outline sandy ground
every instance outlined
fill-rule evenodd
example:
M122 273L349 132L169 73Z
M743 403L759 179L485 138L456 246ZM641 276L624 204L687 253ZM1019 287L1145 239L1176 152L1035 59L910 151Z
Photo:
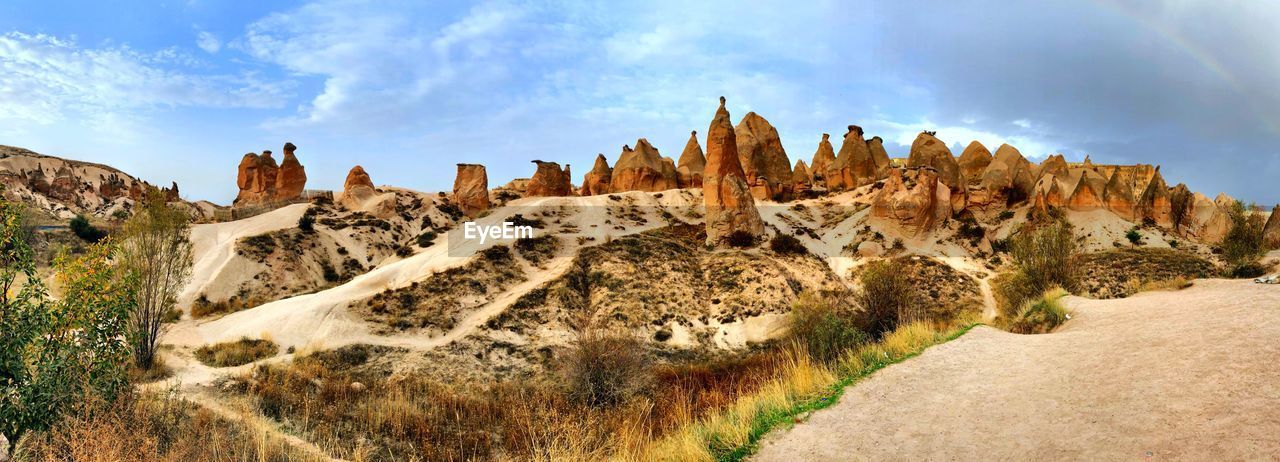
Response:
M1118 460L1151 459L1206 460L1280 460L1280 286L1254 284L1248 281L1202 280L1184 291L1144 293L1128 299L1101 301L1073 297L1067 300L1074 318L1053 334L1023 337L982 326L954 341L930 349L918 357L883 370L847 390L839 403L791 429L769 435L755 460L769 461L822 460Z

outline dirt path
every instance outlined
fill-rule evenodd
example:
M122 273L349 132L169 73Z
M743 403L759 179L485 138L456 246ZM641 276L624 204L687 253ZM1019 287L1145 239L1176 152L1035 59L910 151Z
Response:
M1280 288L1243 281L1205 280L1184 291L1147 293L1123 300L1099 301L1070 297L1074 318L1052 335L1020 336L982 326L952 342L929 349L920 356L881 371L847 390L840 402L789 431L776 432L765 439L756 461L903 459L1022 460L1113 460L1120 459L1251 460L1280 458Z

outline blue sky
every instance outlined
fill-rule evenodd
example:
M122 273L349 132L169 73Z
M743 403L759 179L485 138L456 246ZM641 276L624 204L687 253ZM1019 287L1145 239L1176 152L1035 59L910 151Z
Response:
M691 129L705 131L721 94L735 118L754 110L776 125L791 158L809 160L823 131L837 136L851 123L885 139L891 155L902 156L915 133L927 128L957 149L975 138L992 149L1007 141L1035 159L1057 151L1077 160L1089 153L1099 163L1162 163L1166 178L1212 195L1220 191L1261 203L1280 203L1280 41L1272 33L1280 12L1271 2L1218 1L868 2L418 2L378 1L246 2L193 0L165 2L6 2L0 5L0 142L54 155L110 164L156 183L179 182L185 197L227 203L235 196L235 167L242 155L295 142L314 189L337 189L352 165L362 164L377 183L431 191L450 189L457 161L487 164L491 186L533 173L533 158L570 163L579 179L599 151L614 161L623 146L645 136L665 155L677 157Z

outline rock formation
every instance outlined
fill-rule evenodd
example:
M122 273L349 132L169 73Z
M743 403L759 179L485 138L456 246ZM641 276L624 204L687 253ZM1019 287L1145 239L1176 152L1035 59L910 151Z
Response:
M907 163L907 168L926 167L931 167L938 172L938 178L950 188L957 191L960 186L960 167L947 145L928 132L921 132L911 146Z
M798 159L792 169L792 176L791 183L794 194L798 197L802 197L811 190L813 183L813 178L807 166L804 161Z
M261 156L250 152L243 157L238 167L237 184L240 191L233 203L237 206L263 204L298 199L304 190L306 181L305 170L294 155L295 147L292 143L286 143L284 165L277 165L270 150L264 150Z
M349 172L345 180L343 194L341 200L344 204L348 204L352 208L358 208L360 204L375 196L377 192L370 177L364 169L360 165L356 165Z
M1024 158L1017 149L1007 144L1002 144L996 151L982 178L978 189L972 190L969 199L970 204L982 207L992 206L997 207L1006 207L1033 198L1032 193L1037 187L1037 182L1032 170L1032 164Z
M612 175L612 170L608 164L607 160L603 154L598 154L591 170L584 177L584 181L580 193L582 196L586 196L606 194L610 193L610 186Z
M754 197L762 200L767 199L786 200L789 193L789 185L792 174L790 162L781 143L777 130L764 118L753 112L748 112L735 128L738 154L746 178Z
M825 177L826 173L835 161L835 154L832 146L829 140L829 134L824 133L812 160L810 167L810 171L814 178L815 184L820 184L826 187Z
M721 97L719 106L708 130L707 147L707 161L703 183L707 239L708 245L719 245L736 232L743 232L758 237L764 233L764 227L747 184L737 150L737 142L730 116L725 107L725 98Z
M612 172L610 187L611 192L637 191L654 192L679 188L674 167L669 172L665 171L664 162L657 149L652 146L646 139L642 138L637 141L635 150L625 146Z
M964 150L958 160L961 175L965 180L967 185L977 186L981 183L983 175L993 158L989 150L979 142L975 140L970 143Z
M878 180L878 169L869 147L864 139L861 127L854 125L850 125L844 137L839 153L825 175L828 188L835 189L851 190Z
M466 216L475 218L481 212L488 209L491 205L489 194L486 169L483 165L459 163L457 167L457 172L453 188L452 202L456 203Z
M1135 214L1139 218L1151 221L1162 227L1172 227L1172 205L1168 188L1157 167L1151 180L1140 196L1136 207Z
M702 186L703 178L703 173L706 164L706 160L702 149L698 142L696 131L692 131L691 136L684 149L678 161L677 170L679 187L684 188L696 188Z
M1073 210L1085 211L1103 208L1103 197L1107 181L1099 173L1092 169L1086 168L1079 172L1079 177L1066 202L1067 207Z
M936 225L946 220L951 214L951 189L942 183L936 170L929 168L919 167L902 169L898 168L891 170L882 189L877 193L872 202L872 216L896 220L899 225L917 234L930 230Z
M307 178L304 167L300 163L295 154L296 146L288 142L283 147L284 155L277 173L276 186L277 200L286 200L301 197L306 185Z
M1272 248L1280 248L1280 205L1276 205L1272 210L1268 219L1264 227L1264 240L1267 245Z
M548 197L569 196L573 194L568 164L562 171L558 163L534 160L537 169L525 188L525 197Z
M876 167L876 178L881 179L886 177L892 167L891 161L883 145L882 140L878 135L868 140L867 144L871 154L873 162Z

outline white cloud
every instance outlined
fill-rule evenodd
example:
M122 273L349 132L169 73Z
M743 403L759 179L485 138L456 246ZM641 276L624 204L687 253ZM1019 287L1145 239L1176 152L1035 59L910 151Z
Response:
M1002 144L1008 144L1016 148L1025 156L1029 158L1041 159L1057 152L1049 140L1038 136L1018 135L1011 135L976 129L966 126L938 126L925 118L918 122L902 123L883 120L878 120L871 123L870 128L883 131L885 140L909 147L922 130L936 131L936 137L951 146L967 146L971 141L978 141L993 152ZM959 156L959 151L952 153Z
M197 32L197 46L206 52L212 54L214 54L220 51L222 47L222 42L217 36L207 31L201 30Z
M139 115L153 109L185 106L270 108L280 106L287 91L287 84L264 81L253 74L231 75L204 75L179 71L174 67L189 64L190 58L171 48L152 53L143 53L124 46L101 48L81 48L75 41L47 35L11 32L0 36L0 102L0 119L46 125L68 118L88 120L90 126L120 127L123 120L136 120Z

